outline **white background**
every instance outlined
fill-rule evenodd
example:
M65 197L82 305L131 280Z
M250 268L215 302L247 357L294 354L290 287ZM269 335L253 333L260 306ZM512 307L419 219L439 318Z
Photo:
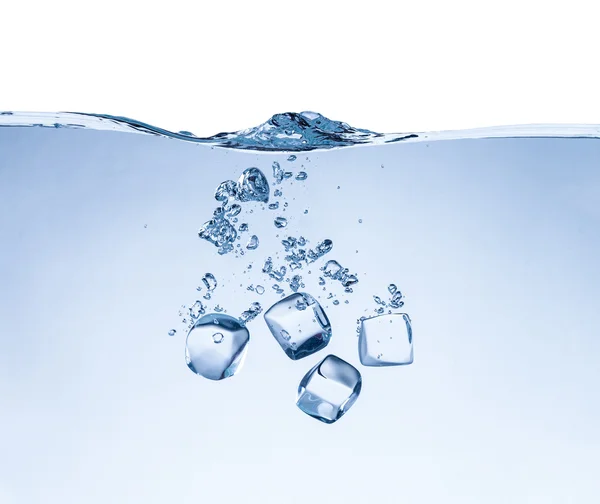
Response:
M106 0L96 3L61 0L53 2L0 2L0 110L27 111L82 111L126 116L173 130L189 130L200 136L255 126L277 112L312 110L353 125L384 132L418 131L529 123L600 123L598 52L600 45L597 1L520 1L484 2L471 0L394 2L371 0L367 2L310 0L299 2L264 1L192 2L178 1L144 2Z

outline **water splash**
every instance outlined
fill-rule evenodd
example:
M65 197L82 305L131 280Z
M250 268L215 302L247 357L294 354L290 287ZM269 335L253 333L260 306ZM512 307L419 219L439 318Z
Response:
M219 134L205 138L197 137L189 132L174 132L126 117L102 114L63 112L50 113L36 112L0 112L0 127L33 127L87 129L149 134L221 147L247 150L270 151L307 151L361 145L393 143L401 141L425 141L484 138L540 138L600 138L600 124L539 124L489 127L464 130L416 133L398 133L384 134L352 127L345 123L331 120L315 112L289 113L277 114L261 125L236 132ZM291 155L287 161L293 161L297 158Z

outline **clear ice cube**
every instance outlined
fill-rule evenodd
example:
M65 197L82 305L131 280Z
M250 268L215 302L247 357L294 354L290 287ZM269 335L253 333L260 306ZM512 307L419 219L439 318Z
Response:
M334 423L346 413L358 398L362 385L362 379L359 371L349 363L334 355L328 355L308 372L301 381L298 388L297 405L303 412L316 419L328 424Z
M411 320L407 314L401 313L395 313L376 316L364 319L361 323L359 338L359 352L360 362L366 366L388 366L407 365L413 363L413 352Z
M294 361L308 356L326 347L332 335L331 327L327 316L317 301L307 293L295 293L274 304L264 315L265 320L271 332L286 354Z
M189 368L195 373L211 380L220 380L233 376L241 369L246 353L249 340L249 332L238 320L230 316L219 313L212 313L204 316L197 320L187 336L186 345L186 362Z

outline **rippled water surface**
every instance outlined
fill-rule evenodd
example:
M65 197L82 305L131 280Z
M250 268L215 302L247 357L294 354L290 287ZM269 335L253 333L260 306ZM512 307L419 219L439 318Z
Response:
M279 114L259 127L200 140L187 131L174 134L138 122L105 116L3 114L0 119L0 177L0 418L0 503L133 503L371 501L381 502L530 503L592 502L600 490L593 468L600 446L597 397L600 314L600 142L597 127L536 127L459 133L383 135L332 121L313 113Z

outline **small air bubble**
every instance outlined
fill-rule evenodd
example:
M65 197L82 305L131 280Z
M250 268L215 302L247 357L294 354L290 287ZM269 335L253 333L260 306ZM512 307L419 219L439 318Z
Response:
M212 273L206 273L202 279L202 281L207 290L210 291L216 289L217 285L217 281L215 277Z
M250 239L246 247L248 250L254 250L258 248L259 244L259 240L257 236L255 235L253 235Z
M287 226L287 219L283 217L277 217L276 219L275 217L274 223L275 227L279 228L283 228Z

